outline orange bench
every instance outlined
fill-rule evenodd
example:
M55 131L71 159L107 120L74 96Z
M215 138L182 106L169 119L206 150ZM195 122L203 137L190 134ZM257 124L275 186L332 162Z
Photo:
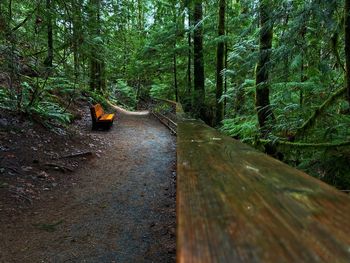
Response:
M90 109L92 120L92 129L105 128L110 128L112 125L115 118L115 114L105 114L103 109L101 105L99 104L97 104L90 107Z

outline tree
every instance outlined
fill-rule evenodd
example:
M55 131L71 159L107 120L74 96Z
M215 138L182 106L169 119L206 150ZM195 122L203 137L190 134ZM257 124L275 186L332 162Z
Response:
M188 26L187 39L188 47L187 66L187 96L191 96L192 84L192 69L191 71L192 63L192 36L191 32L192 22L192 18L190 4L189 2L187 6L188 20Z
M272 46L273 34L273 23L271 17L271 12L268 1L264 0L260 0L259 5L260 24L259 45L259 55L258 62L256 68L256 101L255 101L259 124L261 131L263 137L267 137L269 132L269 128L267 124L268 120L274 120L274 116L271 108L269 94L270 94L269 73L271 50Z
M224 103L222 99L221 98L223 94L223 77L222 70L224 69L225 49L225 44L223 39L222 38L225 34L225 15L226 4L225 0L220 0L219 3L219 8L218 31L219 41L217 45L217 52L216 81L216 124L218 124L223 120L224 116Z
M179 100L178 89L177 70L177 44L178 28L178 24L177 20L178 18L176 4L176 0L173 4L174 22L174 40L173 47L174 51L173 56L173 69L174 79L174 83L175 99L177 103Z
M47 36L47 56L44 62L44 65L49 69L51 69L53 66L53 59L54 55L53 48L53 30L52 15L52 11L51 0L46 0L46 16Z
M90 0L89 18L90 20L90 41L92 42L90 52L90 89L102 93L106 90L105 69L105 64L102 52L103 46L103 40L101 34L101 0Z
M73 34L73 43L74 69L74 73L75 79L79 79L78 78L80 74L81 52L81 46L83 42L84 36L83 38L83 33L82 12L82 4L80 0L72 0L72 4L73 10L77 10L72 14Z
M193 43L194 49L194 90L192 112L197 116L204 117L205 84L204 66L203 47L203 9L201 0L195 0L194 7L194 12L193 16L194 22L194 45Z
M345 41L345 56L346 62L345 67L345 83L347 90L347 97L350 108L350 0L345 0L344 13L344 17Z

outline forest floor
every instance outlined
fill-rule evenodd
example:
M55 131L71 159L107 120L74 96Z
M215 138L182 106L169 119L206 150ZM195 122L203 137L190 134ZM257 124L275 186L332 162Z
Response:
M120 113L111 131L91 131L91 122L88 107L84 106L79 114L83 117L67 130L56 130L57 134L29 121L20 121L13 116L6 117L0 112L0 262L175 262L175 233L176 217L175 208L176 182L175 137L157 120L149 116L133 116Z

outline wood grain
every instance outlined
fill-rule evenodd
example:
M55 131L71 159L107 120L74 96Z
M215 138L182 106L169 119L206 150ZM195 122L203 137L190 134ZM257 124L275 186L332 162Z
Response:
M288 166L220 133L198 121L180 119L178 120L177 157L177 262L323 262L350 262L350 197L330 186L302 172Z

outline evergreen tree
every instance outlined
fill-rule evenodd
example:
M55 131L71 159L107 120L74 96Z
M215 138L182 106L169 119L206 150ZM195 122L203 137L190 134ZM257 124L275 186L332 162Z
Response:
M195 115L203 117L204 116L205 84L204 66L203 47L203 25L202 21L203 17L203 9L201 0L195 0L194 7L194 11L193 16L195 29L194 30L194 60L193 58L194 64L194 86L193 107L193 111Z

